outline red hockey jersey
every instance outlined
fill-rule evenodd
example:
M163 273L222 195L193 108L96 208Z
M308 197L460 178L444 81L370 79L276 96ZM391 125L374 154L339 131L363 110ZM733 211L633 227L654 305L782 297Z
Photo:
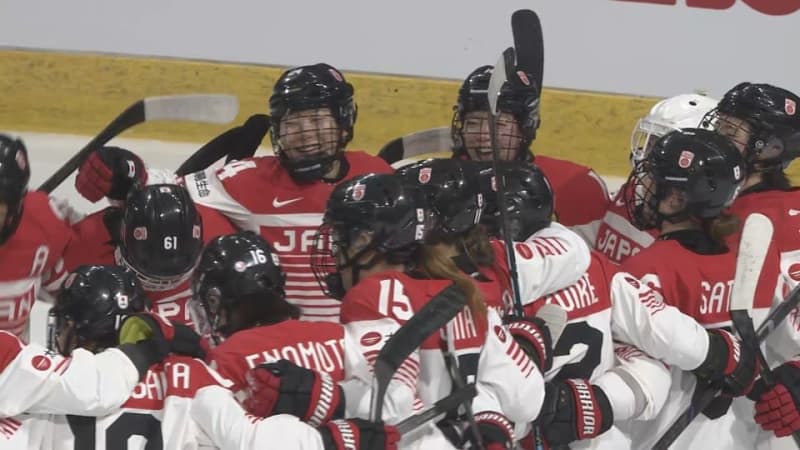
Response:
M273 247L281 260L282 268L287 275L286 290L287 300L301 308L304 320L338 321L340 304L337 300L329 298L322 292L310 267L310 252L313 247L313 238L322 221L328 198L336 184L320 181L304 184L297 184L275 156L249 158L234 162L219 169L194 173L185 177L185 185L196 202L215 208L227 216L239 228L260 233ZM345 156L349 164L349 170L342 181L370 172L391 173L391 167L382 159L357 151L346 151Z

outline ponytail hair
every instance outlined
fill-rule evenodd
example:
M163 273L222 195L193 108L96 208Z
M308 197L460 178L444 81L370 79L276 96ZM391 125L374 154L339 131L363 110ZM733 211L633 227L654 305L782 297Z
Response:
M440 249L435 246L425 245L420 249L417 268L422 271L425 275L433 279L438 279L451 280L462 292L466 297L468 306L473 316L478 323L475 324L485 324L487 307L482 293L469 276L462 272L456 265L451 258Z
M705 220L703 225L706 232L714 242L724 247L727 247L726 238L736 233L739 228L740 222L739 218L737 216L725 213L721 213L719 216Z

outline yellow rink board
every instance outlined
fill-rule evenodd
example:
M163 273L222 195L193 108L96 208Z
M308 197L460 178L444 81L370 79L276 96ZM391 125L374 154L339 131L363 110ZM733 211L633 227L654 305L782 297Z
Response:
M146 96L202 92L236 94L241 104L237 125L256 112L267 112L267 99L273 84L284 68L190 60L2 49L0 53L0 129L94 135L131 103ZM624 176L628 170L627 156L631 129L637 118L648 111L657 99L554 89L544 89L542 103L543 124L534 147L534 152L568 159L588 165L603 175ZM449 124L460 81L344 72L347 79L354 84L359 109L354 142L350 147L375 152L392 138L423 129ZM153 123L138 126L127 132L125 136L203 143L228 127L203 124Z

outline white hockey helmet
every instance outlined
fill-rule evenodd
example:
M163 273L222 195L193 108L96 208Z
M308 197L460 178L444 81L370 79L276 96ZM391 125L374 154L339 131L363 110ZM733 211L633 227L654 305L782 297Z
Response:
M633 130L631 138L631 148L630 161L633 166L645 157L648 151L659 138L676 129L699 127L702 120L706 114L717 106L718 100L699 94L682 94L661 100L652 107L648 115L639 120Z

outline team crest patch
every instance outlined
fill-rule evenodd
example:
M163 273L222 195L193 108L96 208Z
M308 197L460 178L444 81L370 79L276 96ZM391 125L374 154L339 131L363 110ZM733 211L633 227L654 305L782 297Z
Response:
M25 170L27 166L27 161L24 153L21 149L16 152L15 158L16 162L17 162L18 166L21 170Z
M505 343L506 339L506 334L505 332L501 326L496 326L495 325L494 330L499 339L501 343Z
M689 168L695 156L693 152L687 150L683 150L679 156L678 163L679 167L684 169Z
M363 346L368 347L373 346L381 342L383 336L379 332L375 331L370 331L361 336L360 341Z
M790 266L788 271L790 278L796 281L800 281L800 263L795 263Z
M134 228L133 233L133 238L136 240L146 240L148 235L147 228L143 226L139 227Z
M530 81L524 71L520 70L519 70L515 73L517 73L518 77L522 83L526 86L530 86Z
M789 98L785 99L785 112L789 115L794 115L796 112L796 102L793 100Z
M44 371L48 370L51 366L52 362L49 358L43 355L35 355L31 360L31 364L33 368L40 371Z
M352 198L356 201L363 199L365 192L366 186L362 184L357 184L353 186Z
M427 184L431 179L432 169L428 167L421 169L418 175L418 181L422 184Z

